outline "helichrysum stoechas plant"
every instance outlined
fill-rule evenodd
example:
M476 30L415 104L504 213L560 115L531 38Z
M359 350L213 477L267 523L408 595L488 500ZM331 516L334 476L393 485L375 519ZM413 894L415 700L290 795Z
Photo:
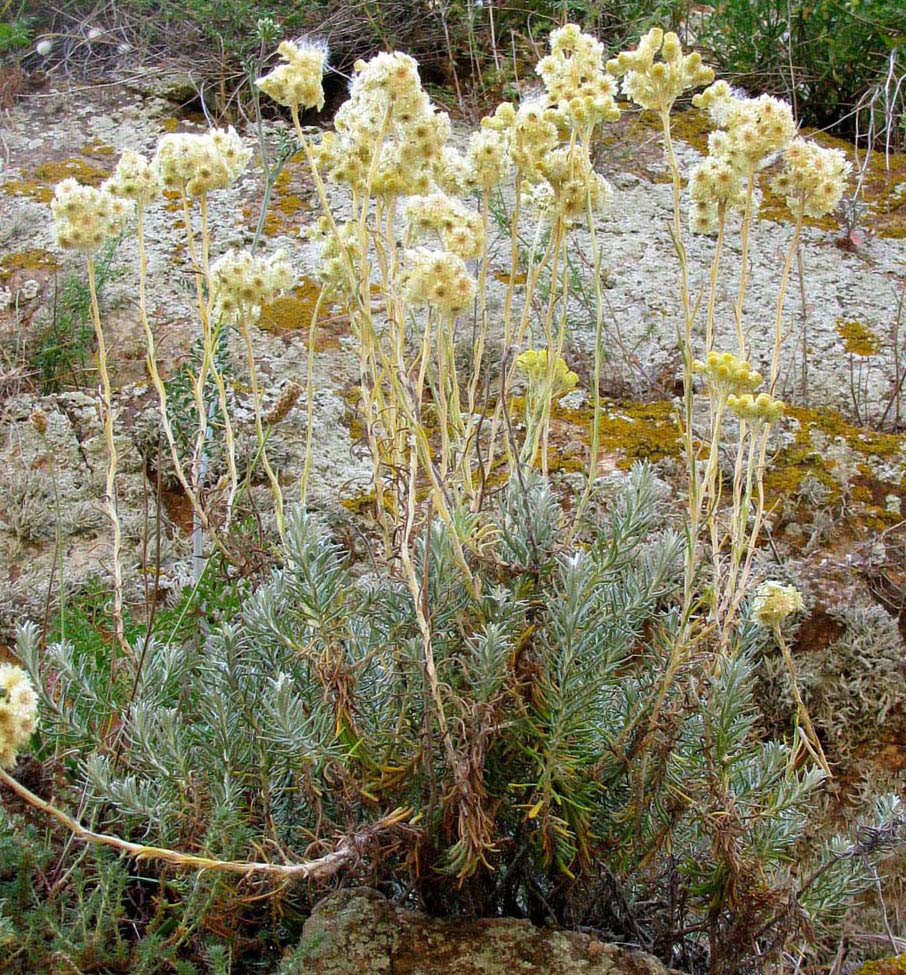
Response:
M306 39L295 41L282 41L276 52L284 62L256 82L259 88L276 102L287 107L323 109L324 95L322 80L326 65L328 52L325 45Z
M425 667L417 606L389 573L357 581L343 549L314 518L297 509L288 514L284 563L210 634L203 647L152 640L134 699L128 681L109 690L104 662L65 643L40 648L36 626L22 627L16 648L40 694L46 747L68 754L87 818L130 830L150 858L193 839L194 848L181 869L272 849L275 870L301 859L314 838L323 847L403 806L413 811L409 826L387 846L347 863L355 879L410 885L420 898L450 913L469 907L491 917L544 891L544 915L563 922L597 908L601 863L637 906L630 924L603 919L613 938L656 945L661 934L668 958L678 942L707 957L720 973L745 973L754 950L773 950L774 940L811 943L861 883L860 860L801 849L822 777L818 769L795 769L790 748L757 732L752 671L759 630L744 622L737 651L713 671L689 664L663 698L664 642L678 638L683 624L672 604L681 575L682 537L664 526L668 489L647 467L635 466L606 520L587 524L589 543L561 550L563 515L557 496L535 471L525 471L524 491L514 478L488 513L496 529L478 597L464 584L450 530L437 520L424 523L413 557L432 609L431 642L438 679L436 699ZM168 896L202 925L241 904L251 926L260 919L244 890L221 887L218 899L194 898L171 876ZM115 763L99 734L114 718L127 744ZM805 880L820 867L834 870L834 885L820 899ZM685 907L677 916L666 907L664 876ZM320 893L301 884L292 891L302 909ZM656 729L645 735L651 713L660 716ZM211 883L207 871L192 884Z
M131 203L107 189L80 185L75 179L67 179L57 184L51 205L54 239L61 248L80 252L84 255L88 276L90 304L95 335L98 347L98 369L101 381L101 400L107 459L105 486L105 509L112 528L112 567L114 632L121 653L129 657L132 653L125 637L123 619L123 591L120 558L121 532L117 510L115 486L118 460L114 436L114 418L113 395L108 370L106 345L98 303L94 255L100 246L122 231L131 210Z
M0 768L9 769L15 767L17 755L27 743L37 726L37 696L27 673L20 667L3 662L0 666Z
M205 197L239 177L248 153L233 130L162 139L154 164L125 156L108 190L142 210L161 184L181 195L206 352L195 384L200 427L195 460L204 444L204 373L223 383L210 352L232 322L243 334L256 403L257 431L285 542L282 567L200 651L152 642L133 697L96 694L87 664L65 645L20 650L36 680L44 667L58 674L59 691L43 699L61 747L81 751L79 772L97 810L115 808L169 843L198 827L199 809L211 809L210 852L233 856L232 846L278 845L283 850L375 818L377 807L418 809L410 882L427 898L436 872L455 875L466 903L488 912L543 896L544 910L568 916L576 878L593 881L599 860L656 915L642 920L652 943L707 945L712 971L742 971L741 950L772 950L805 918L777 906L796 903L817 925L828 902L813 904L788 865L804 831L810 798L829 769L802 707L790 747L756 734L751 675L760 624L770 626L788 659L777 613L797 610L796 597L768 590L747 600L765 507L763 478L769 429L783 418L777 398L783 296L803 216L832 202L846 165L797 144L790 109L773 99L739 99L717 84L700 96L718 128L689 183L695 230L718 230L700 348L683 241L682 181L671 138L669 113L679 95L713 81L711 70L659 29L606 65L600 43L571 25L556 31L538 69L545 91L517 105L501 105L459 151L450 146L451 120L430 102L412 57L390 52L356 64L348 101L317 145L300 127L299 110L322 106L326 50L303 42L281 45L282 64L259 82L263 91L289 108L324 211L311 229L314 273L323 285L309 337L309 414L318 310L326 295L342 304L358 348L362 423L371 448L375 505L390 571L356 583L339 547L304 513L284 517L279 484L267 462L250 329L263 303L292 281L284 261L232 251L213 261ZM617 117L614 74L631 100L660 114L674 194L672 235L679 259L685 439L690 486L685 538L668 528L655 477L638 467L605 525L590 520L583 508L598 466L603 304L596 220L612 195L590 152L599 126ZM591 456L586 491L569 527L556 495L530 465L546 470L552 403L579 383L563 357L569 330L570 247L580 226L590 239L597 307ZM781 280L771 372L766 380L751 367L742 313L755 176L785 150L781 188L798 221ZM488 330L489 199L512 180L513 211L500 374L490 376L482 355ZM726 215L742 210L743 261L735 313L738 349L716 350L716 302ZM525 441L518 445L507 408L513 378L525 375ZM113 710L129 744L116 764L95 742ZM656 878L670 871L684 916L664 922ZM725 488L718 460L726 427L736 434L732 484ZM693 434L695 384L707 402L708 428ZM332 181L351 191L342 218L327 193ZM510 477L497 499L488 501L486 474ZM399 881L396 855L375 861L383 877ZM468 376L459 346L467 333L472 341ZM821 768L797 763L803 746ZM195 247L197 205L203 246Z

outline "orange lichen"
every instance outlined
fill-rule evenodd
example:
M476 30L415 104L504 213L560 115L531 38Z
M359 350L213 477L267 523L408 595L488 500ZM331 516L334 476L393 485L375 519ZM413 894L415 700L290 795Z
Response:
M284 334L288 332L308 330L320 292L320 286L312 279L303 277L292 293L278 298L270 304L264 307L258 326L271 334ZM323 303L319 318L327 317L328 303Z
M880 340L863 322L856 320L848 320L844 318L838 318L836 322L836 330L844 342L844 346L847 352L853 355L861 357L868 357L878 353L880 346Z

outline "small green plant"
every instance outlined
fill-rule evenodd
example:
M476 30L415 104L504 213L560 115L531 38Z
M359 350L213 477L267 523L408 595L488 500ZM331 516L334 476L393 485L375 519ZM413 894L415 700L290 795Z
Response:
M820 127L841 125L848 134L855 130L854 118L850 113L885 75L889 54L906 41L906 17L901 4L878 0L855 3L844 0L794 0L721 0L705 23L700 38L722 70L749 89L781 95L794 101L803 122Z
M15 16L8 16L8 3L0 14L10 18L0 22L0 55L11 54L28 47L32 39L32 31L30 19L19 14Z
M80 389L85 383L89 362L94 353L94 335L91 317L89 286L87 280L78 272L70 271L56 287L51 321L41 336L37 349L32 357L32 365L37 370L41 389L44 394L59 391L66 383ZM116 239L106 243L97 258L97 287L100 298L114 271L113 262L120 241Z

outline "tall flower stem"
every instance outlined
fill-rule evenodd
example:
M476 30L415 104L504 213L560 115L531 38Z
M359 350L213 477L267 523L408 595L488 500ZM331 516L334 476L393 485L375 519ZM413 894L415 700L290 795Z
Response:
M115 441L112 392L107 363L106 342L101 324L97 293L94 257L88 254L86 260L92 318L98 347L98 369L100 375L104 433L107 455L107 464L104 501L106 513L111 524L113 538L112 551L112 569L113 610L112 614L116 644L124 656L134 661L134 654L125 637L123 614L123 590L121 570L121 555L122 537L116 502L115 487L118 459ZM115 673L117 660L114 653L111 662L111 674Z
M673 191L673 216L671 232L680 268L680 291L683 315L683 326L679 342L683 365L683 440L689 476L689 491L687 537L687 549L684 567L683 625L685 638L688 634L689 619L695 598L694 590L699 558L698 541L702 503L702 486L697 466L697 455L693 430L694 420L693 360L692 349L693 312L689 286L688 262L682 236L681 199L682 183L671 135L671 119L669 109L661 112L662 129Z
M306 403L307 409L305 458L300 483L300 498L303 509L306 503L308 483L310 475L312 460L314 413L313 395L314 391L314 364L317 335L317 327L321 311L326 295L326 288L321 288L313 310L309 327L307 358L306 391Z
M776 304L773 353L771 363L770 384L769 391L773 397L779 376L780 357L783 335L783 309L793 261L797 253L804 219L804 205L800 200L796 212L796 218L793 235L785 259L778 291Z
M285 538L284 502L279 481L268 459L262 419L261 397L254 355L254 350L248 323L244 315L239 317L239 329L245 347L246 361L252 388L256 434L261 460L270 484L275 504L275 516L281 541Z
M144 229L144 211L141 205L137 208L137 234L139 258L139 310L147 347L146 367L157 395L161 424L168 446L175 473L181 487L191 504L194 514L203 529L209 533L216 544L220 545L198 496L190 484L179 455L169 415L166 388L159 371L154 333L151 327L147 311L147 256Z
M802 698L798 685L795 667L791 653L784 638L779 624L774 624L773 631L776 640L780 648L790 679L792 693L797 710L796 725L796 737L800 737L809 753L826 774L829 780L833 776L821 744L813 725L807 708ZM804 733L800 735L799 721L804 727Z

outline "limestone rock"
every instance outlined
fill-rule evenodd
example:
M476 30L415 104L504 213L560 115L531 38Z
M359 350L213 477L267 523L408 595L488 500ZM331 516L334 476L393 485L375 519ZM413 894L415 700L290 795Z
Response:
M440 920L397 908L379 893L367 888L352 888L329 895L318 904L304 928L304 938L312 947L299 960L299 974L312 975L503 975L667 975L667 969L649 955L600 942L589 934L534 927L529 921L503 918L466 921Z

